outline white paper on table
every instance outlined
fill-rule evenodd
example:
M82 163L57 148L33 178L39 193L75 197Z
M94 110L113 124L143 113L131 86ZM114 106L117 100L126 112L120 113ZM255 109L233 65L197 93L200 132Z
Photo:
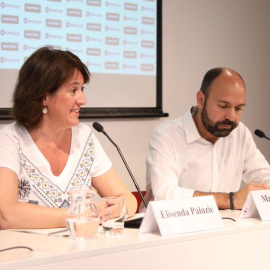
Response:
M68 229L66 228L52 228L48 229L9 229L9 231L14 231L28 233L39 234L43 235L58 236L68 236L70 235Z

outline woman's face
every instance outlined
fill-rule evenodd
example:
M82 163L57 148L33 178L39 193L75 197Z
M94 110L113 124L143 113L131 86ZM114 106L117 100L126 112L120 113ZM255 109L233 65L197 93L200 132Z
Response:
M67 128L72 126L76 126L79 122L79 111L82 105L86 104L85 96L83 92L84 86L84 80L82 75L77 69L69 79L61 85L55 94L51 95L47 95L42 104L47 107L48 111L44 116L49 121L58 128Z

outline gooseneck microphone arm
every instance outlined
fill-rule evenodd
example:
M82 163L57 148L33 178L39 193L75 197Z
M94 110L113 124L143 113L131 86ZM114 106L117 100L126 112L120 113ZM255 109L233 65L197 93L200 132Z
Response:
M258 129L257 129L254 131L255 135L256 135L261 138L265 138L269 140L270 140L270 138L266 136L264 132Z
M104 130L103 126L97 122L94 122L93 125L94 128L99 132L103 133L110 141L116 148L118 151L125 165L136 188L142 200L145 207L147 207L147 205L142 194L140 189L129 167L120 149L116 144Z

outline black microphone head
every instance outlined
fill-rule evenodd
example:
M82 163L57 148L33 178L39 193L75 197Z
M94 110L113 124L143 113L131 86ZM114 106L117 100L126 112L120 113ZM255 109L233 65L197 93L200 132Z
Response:
M255 135L256 135L261 138L265 137L265 133L262 131L258 129L257 129L254 131Z
M104 131L103 127L100 123L96 122L95 123L94 121L93 126L98 132L103 132Z

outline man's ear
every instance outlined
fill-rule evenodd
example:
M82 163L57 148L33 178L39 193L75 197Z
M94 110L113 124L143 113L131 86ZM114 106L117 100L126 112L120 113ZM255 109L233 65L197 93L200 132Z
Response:
M197 93L197 104L199 109L202 109L205 101L205 96L204 94L200 89Z

